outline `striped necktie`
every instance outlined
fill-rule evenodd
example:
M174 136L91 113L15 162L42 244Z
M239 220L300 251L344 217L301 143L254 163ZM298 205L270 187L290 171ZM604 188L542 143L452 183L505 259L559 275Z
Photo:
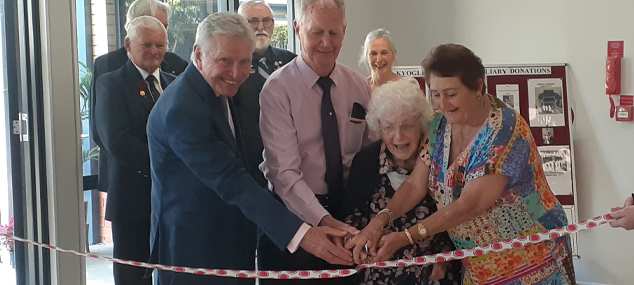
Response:
M258 73L263 77L266 79L270 78L269 77L268 69L268 65L266 63L266 57L262 57L259 61L258 66Z
M159 98L161 94L156 85L155 82L157 82L157 81L156 77L152 74L151 74L147 76L146 79L150 93L150 95L153 101L156 102Z

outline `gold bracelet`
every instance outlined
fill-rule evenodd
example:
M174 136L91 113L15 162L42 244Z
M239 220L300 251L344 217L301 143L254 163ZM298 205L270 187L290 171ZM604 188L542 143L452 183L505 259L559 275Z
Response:
M410 234L408 229L405 229L404 232L405 232L410 244L414 245L412 244L414 244L414 240L412 238L411 234Z
M420 223L417 224L417 231L418 233L421 237L421 239L427 238L429 236L428 233L427 228L421 223Z

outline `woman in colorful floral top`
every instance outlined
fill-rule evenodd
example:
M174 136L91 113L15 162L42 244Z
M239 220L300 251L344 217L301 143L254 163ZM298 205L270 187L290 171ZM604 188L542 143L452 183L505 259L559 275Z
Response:
M423 147L428 147L429 122L433 114L431 108L417 82L411 78L387 83L375 90L368 108L367 121L370 128L375 131L380 131L382 139L361 150L355 157L352 163L347 188L342 195L337 217L360 230L364 228L373 217L386 206L398 187L404 181L414 168L418 155ZM427 267L418 266L377 269L367 269L355 276L360 284L440 284L459 285L461 264L454 262L452 267L448 262ZM453 245L446 232L419 241L400 249L390 259L412 258L418 256L454 250ZM421 221L436 211L436 205L431 197L427 196L405 215L397 219L384 230L388 233L402 231Z
M429 152L422 155L411 175L401 186L387 206L389 213L376 216L362 232L345 246L354 249L355 259L359 259L365 244L372 248L381 245L373 260L387 260L392 252L415 240L440 232L447 231L457 249L463 249L521 237L567 225L565 213L547 183L537 148L528 125L520 115L486 92L484 81L485 71L480 59L468 49L460 45L446 44L433 49L423 63L434 106L441 111L432 120ZM575 284L569 237L562 238L463 260L463 284L507 284L511 285L542 284ZM428 194L434 197L439 211L404 232L393 233L381 238L380 229L389 222L391 216L400 217ZM431 161L425 161L431 153Z

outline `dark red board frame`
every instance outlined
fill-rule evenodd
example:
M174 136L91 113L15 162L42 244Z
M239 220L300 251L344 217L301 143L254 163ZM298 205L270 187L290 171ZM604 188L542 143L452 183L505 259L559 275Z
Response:
M566 76L566 66L551 66L551 74L537 75L491 75L487 76L487 89L490 94L496 96L496 85L515 84L519 85L519 92L520 114L526 122L530 124L529 118L528 79L553 78L561 78L563 87L563 98L565 122L565 126L548 126L553 128L554 136L554 141L552 145L560 146L565 145L569 146L572 152L570 137L569 113ZM544 145L541 139L542 135L542 127L531 127L532 134L538 147ZM558 200L564 205L574 205L574 195L557 195ZM502 67L497 65L495 68ZM574 170L574 162L572 166Z

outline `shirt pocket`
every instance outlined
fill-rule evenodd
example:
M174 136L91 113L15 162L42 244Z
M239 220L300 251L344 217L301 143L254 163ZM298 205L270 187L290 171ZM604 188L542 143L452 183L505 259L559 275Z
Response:
M360 151L364 138L364 134L367 124L365 120L356 119L351 117L348 117L345 124L344 145L343 149L345 154L355 154Z

